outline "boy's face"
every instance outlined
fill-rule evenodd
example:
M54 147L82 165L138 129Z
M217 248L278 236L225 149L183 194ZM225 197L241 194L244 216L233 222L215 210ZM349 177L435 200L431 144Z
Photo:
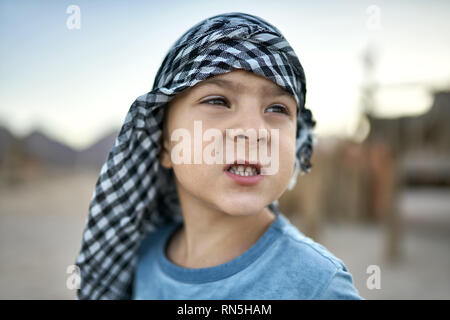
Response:
M231 72L212 77L178 94L170 103L165 119L163 139L164 147L160 155L160 162L166 168L173 168L178 192L181 202L192 201L231 215L250 215L259 213L268 205L279 198L286 189L294 169L297 116L297 106L294 97L273 82L245 70L236 70ZM238 160L236 149L232 160L223 158L224 162L209 164L204 160L194 165L194 140L198 138L198 128L194 131L194 121L201 121L202 133L212 128L220 130L223 141L223 154L225 155L226 143L238 141L228 135L227 129L254 129L258 134L258 129L265 129L268 134L267 139L261 138L260 143L266 143L268 157L277 151L279 156L277 170L274 174L248 177L236 177L236 167L232 169L232 173L228 171L230 164ZM180 140L174 141L172 134L180 129L190 134L191 158L190 164L174 161L172 150L180 144ZM249 161L250 151L249 138L243 139L245 147L245 160ZM279 131L277 144L271 143L275 136L270 134L275 128ZM203 150L214 140L206 141L204 137L200 144ZM259 154L257 161L261 162ZM270 150L275 147L279 150Z

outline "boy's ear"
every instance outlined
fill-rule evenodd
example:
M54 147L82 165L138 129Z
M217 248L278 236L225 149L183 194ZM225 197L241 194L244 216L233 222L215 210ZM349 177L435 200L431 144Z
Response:
M172 167L172 165L170 155L169 145L165 135L162 135L161 140L161 148L159 156L159 161L162 166L167 169L173 168Z

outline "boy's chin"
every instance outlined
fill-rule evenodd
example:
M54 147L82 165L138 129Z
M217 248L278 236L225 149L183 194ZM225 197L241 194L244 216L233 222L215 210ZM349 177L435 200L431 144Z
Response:
M237 216L246 216L255 215L262 212L262 210L269 204L264 201L252 199L242 199L236 200L229 200L222 203L222 210L230 215Z

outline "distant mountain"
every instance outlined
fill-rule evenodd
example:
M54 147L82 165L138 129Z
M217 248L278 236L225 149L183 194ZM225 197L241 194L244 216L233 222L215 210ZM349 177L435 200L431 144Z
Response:
M34 131L22 139L22 146L24 154L29 157L37 158L44 163L49 164L65 166L72 166L76 163L77 151L66 145L51 138L39 131Z
M89 147L79 152L77 162L78 165L85 166L89 166L100 167L106 160L107 156L109 152L113 146L119 130L114 130L107 134Z
M14 137L7 128L3 127L0 127L0 158L2 158L5 154L11 143L15 138Z
M33 159L45 165L55 165L65 167L71 167L75 166L100 168L105 161L109 152L113 146L119 129L111 131L87 148L80 151L76 150L62 142L56 140L37 130L22 138L15 137L7 128L0 126L0 161L11 152L15 152L22 159Z

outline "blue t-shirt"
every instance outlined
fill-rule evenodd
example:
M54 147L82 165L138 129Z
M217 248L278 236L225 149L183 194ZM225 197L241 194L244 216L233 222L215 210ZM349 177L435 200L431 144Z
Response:
M249 299L362 299L354 286L352 277L343 262L332 254L324 247L302 233L280 212L269 227L253 246L236 258L221 265L204 268L187 268L174 264L167 258L165 251L169 238L182 223L168 224L145 237L138 251L138 261L133 286L133 299L232 299L236 300Z

